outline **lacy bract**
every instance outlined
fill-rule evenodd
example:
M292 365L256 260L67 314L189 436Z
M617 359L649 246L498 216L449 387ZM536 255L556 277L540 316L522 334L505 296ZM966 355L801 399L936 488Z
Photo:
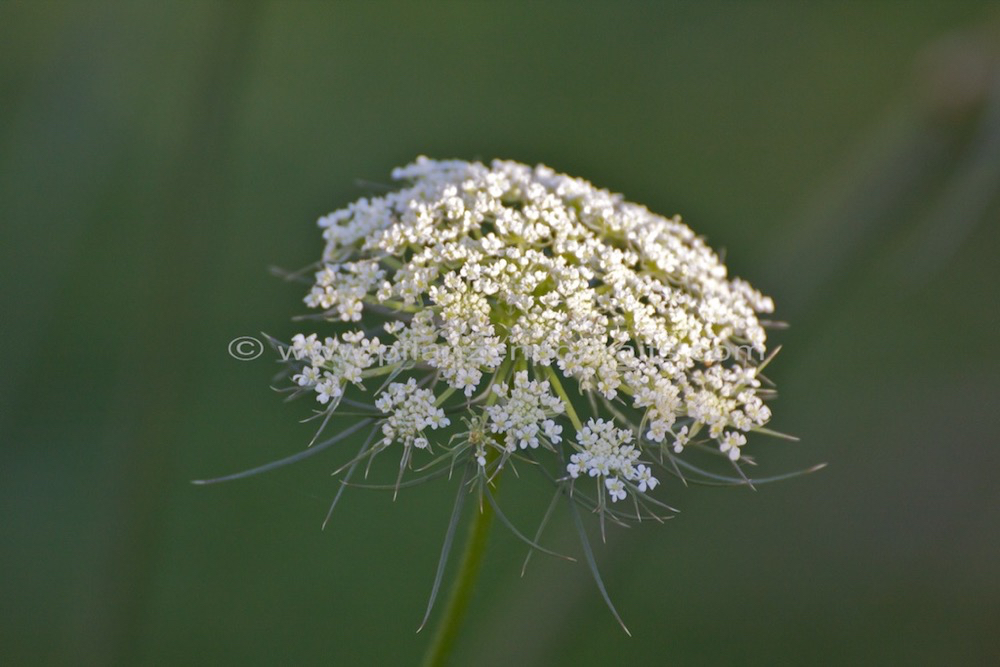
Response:
M687 448L709 449L735 462L745 457L746 432L761 430L771 417L757 373L765 361L765 332L757 313L771 313L774 303L742 280L729 278L718 256L678 218L665 218L583 180L513 162L434 161L423 157L392 173L401 188L379 197L363 198L319 220L326 246L305 304L322 311L322 319L348 323L339 336L296 335L292 342L293 379L300 391L313 391L326 419L337 411L373 418L376 431L362 457L398 446L405 467L452 466L464 460L475 461L482 475L492 476L516 458L547 459L554 478L575 486L592 479L595 506L650 493L658 484L657 471L698 470L678 456Z

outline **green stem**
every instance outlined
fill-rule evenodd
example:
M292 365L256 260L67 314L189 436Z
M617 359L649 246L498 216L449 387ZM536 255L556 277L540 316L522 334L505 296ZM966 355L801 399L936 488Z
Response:
M445 665L452 651L471 599L486 550L487 541L494 514L493 503L480 503L479 511L474 513L463 555L442 617L422 663L423 667L437 667ZM509 355L498 369L491 382L507 382L513 361ZM489 466L499 456L496 449L488 448L486 455ZM485 401L484 407L492 405L499 396L491 390ZM500 475L494 477L494 485L499 483ZM488 484L483 478L480 483Z
M362 378L368 378L391 374L400 368L401 364L394 364L365 369L361 373Z
M395 257L390 255L384 255L377 257L378 261L382 262L391 268L398 269L403 268L403 263Z
M380 301L367 294L365 297L361 299L363 303L379 306L393 310L408 313L417 313L426 309L418 304L411 305L401 302L393 300L388 300Z
M478 512L474 511L471 528L460 565L444 611L433 640L423 660L424 667L437 667L445 665L452 651L471 599L485 553L488 536L494 513L492 503L485 503Z
M559 379L558 375L550 365L545 369L551 385L565 405L567 415L574 427L578 431L582 429L582 423L575 411L570 398Z
M435 401L434 406L439 407L444 404L447 400L456 390L454 387L449 386Z

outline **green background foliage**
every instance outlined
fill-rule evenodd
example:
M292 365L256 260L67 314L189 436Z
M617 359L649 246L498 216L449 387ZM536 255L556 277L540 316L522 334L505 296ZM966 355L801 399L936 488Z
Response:
M669 214L678 212L726 256L732 270L776 298L779 316L793 325L771 338L785 347L769 372L780 388L773 427L802 437L801 444L757 437L750 444L768 473L830 462L824 472L757 490L663 487L664 497L683 511L671 523L610 530L608 545L595 547L608 588L635 636L626 638L606 610L584 566L538 556L520 580L524 545L497 525L455 665L758 664L996 664L1000 612L998 450L997 260L1000 162L995 11L981 2L731 3L273 3L207 2L0 2L0 440L0 663L7 665L257 665L414 664L430 636L417 634L455 488L443 481L404 491L397 502L381 492L350 490L325 532L319 526L338 483L328 473L354 449L348 444L292 468L218 487L193 487L188 480L230 472L300 451L312 433L307 402L285 404L267 388L274 368L267 359L238 363L225 353L229 339L262 331L288 338L305 290L268 276L268 265L297 269L320 256L315 218L362 195L416 155L543 162ZM501 501L521 530L532 531L548 500L548 487L538 474L505 481ZM567 512L560 511L545 544L580 555Z

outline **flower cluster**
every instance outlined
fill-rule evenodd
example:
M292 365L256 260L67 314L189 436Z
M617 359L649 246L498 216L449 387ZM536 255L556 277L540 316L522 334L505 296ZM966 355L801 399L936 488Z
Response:
M641 453L630 443L634 435L631 430L616 428L612 422L601 419L590 419L583 428L578 431L576 438L582 450L570 456L570 464L566 467L570 475L574 479L584 472L591 477L603 478L606 489L613 501L624 499L626 495L626 482L634 482L639 492L651 491L659 483L648 466L636 463Z
M430 445L428 430L442 431L434 440L457 457L467 456L493 475L514 456L544 464L540 449L553 452L558 482L573 485L578 478L596 477L600 491L594 505L603 510L605 494L614 502L633 494L645 496L659 484L653 466L680 473L678 456L691 446L740 462L749 431L762 430L771 415L759 375L766 353L764 324L757 315L773 311L773 302L740 279L732 279L717 255L677 217L667 218L580 179L514 162L438 161L422 158L392 173L401 188L378 197L363 198L319 220L326 245L305 303L331 322L362 323L368 328L320 341L316 335L294 337L292 347L297 387L312 391L330 415L349 390L363 392L366 378L385 383L373 403L352 402L369 411L384 436L372 453L399 441L407 454ZM475 428L447 437L451 412L467 414ZM572 395L589 405L593 417L583 423ZM683 460L686 472L699 469Z
M539 447L539 434L550 443L559 443L561 438L562 427L550 418L565 412L563 405L559 399L549 393L549 382L543 381L529 380L527 371L520 371L515 374L513 389L509 388L506 383L497 383L493 388L501 403L486 407L492 432L503 436L506 451L513 452L517 449L535 448Z
M321 343L316 334L304 335L298 334L292 339L291 356L298 361L307 360L308 364L292 379L301 387L312 387L317 394L317 399L322 405L332 401L331 410L339 403L345 384L352 383L360 386L364 371L372 366L384 352L385 348L377 338L366 339L363 332L343 333L340 339L328 337Z
M405 447L413 446L419 449L426 448L429 443L423 433L426 428L438 429L448 426L450 422L443 410L435 405L433 394L430 390L418 387L415 379L411 378L405 383L392 382L375 402L375 407L388 416L382 424L383 439L382 444L386 446L397 440L401 441Z

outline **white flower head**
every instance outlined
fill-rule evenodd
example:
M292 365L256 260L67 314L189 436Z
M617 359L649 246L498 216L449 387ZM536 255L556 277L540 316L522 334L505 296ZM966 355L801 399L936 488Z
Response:
M356 201L319 219L324 250L308 272L313 277L304 301L323 333L296 333L284 353L291 396L313 395L321 428L338 431L315 451L358 433L361 450L342 467L344 482L360 467L367 475L377 454L391 447L402 451L395 488L426 479L457 477L458 493L448 533L451 537L463 500L472 490L508 524L490 491L499 475L534 468L557 486L555 500L566 498L616 523L660 516L666 476L749 484L741 466L756 463L745 452L750 432L769 432L771 384L759 373L769 361L763 315L775 309L771 299L729 273L717 254L677 216L666 218L611 192L545 167L498 160L488 163L421 158L391 173L399 189ZM699 454L740 474L702 468ZM439 573L447 561L448 538ZM577 520L582 541L587 533Z
M294 335L287 355L293 392L314 394L324 426L338 427L344 435L370 426L370 436L344 473L398 442L404 451L396 489L408 468L427 470L427 479L460 469L483 497L498 474L522 463L546 472L566 497L620 521L657 515L663 474L719 481L727 476L701 468L697 458L711 440L732 466L743 466L748 433L764 429L772 414L764 402L775 392L760 381L766 350L765 324L757 315L773 311L773 302L742 280L734 278L709 246L676 216L667 218L581 179L514 162L437 161L422 157L392 173L400 188L383 195L363 198L319 219L324 247L305 300L328 332ZM748 482L741 474L727 478L740 484Z
M596 477L614 501L629 493L650 493L660 484L653 465L683 453L697 435L712 439L733 462L739 461L747 434L770 420L755 361L763 358L766 336L758 314L771 312L774 304L744 281L731 278L717 255L677 217L667 218L580 179L510 161L477 162L437 161L422 157L392 174L402 187L381 196L363 198L319 220L326 246L305 302L333 323L354 323L384 332L384 343L359 328L321 340L318 334L294 336L290 356L300 365L292 378L299 389L311 390L328 413L364 389L366 377L382 385L373 403L384 446L395 440L418 450L450 442L484 470L501 467L513 456L545 457L532 453L543 448L563 457L569 478ZM472 445L450 430L446 409L457 409L460 398L485 435ZM598 412L582 421L566 402L575 386Z

